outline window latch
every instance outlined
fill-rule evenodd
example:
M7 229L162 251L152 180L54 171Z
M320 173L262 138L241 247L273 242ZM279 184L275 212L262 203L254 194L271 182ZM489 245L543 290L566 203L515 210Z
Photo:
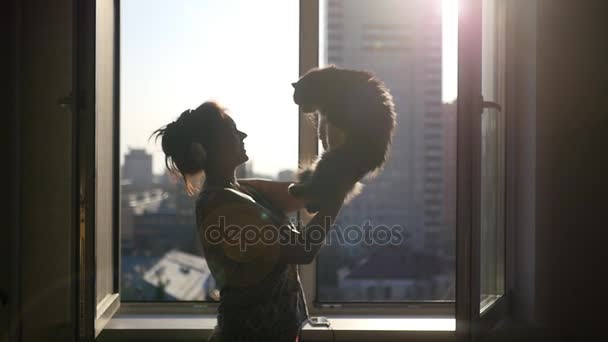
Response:
M68 95L62 97L57 100L57 105L58 103L59 107L66 109L67 108L71 108L71 107L73 103L73 96L71 91Z
M487 108L490 109L494 109L498 111L498 112L502 112L502 108L501 105L496 102L490 101L485 101L482 95L481 100L482 107L481 105L482 110Z

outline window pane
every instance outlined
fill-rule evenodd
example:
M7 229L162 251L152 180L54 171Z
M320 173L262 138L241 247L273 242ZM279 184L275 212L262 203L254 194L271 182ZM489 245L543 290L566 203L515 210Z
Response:
M455 267L456 178L456 128L457 6L455 0L325 0L321 7L321 64L334 64L340 67L369 70L386 83L394 97L398 122L389 159L383 171L376 178L363 180L366 185L363 193L342 208L327 245L322 248L317 265L317 300L322 302L375 301L454 301ZM389 241L384 237L388 229Z
M160 143L147 139L154 130L174 120L186 109L193 109L211 98L227 107L238 128L248 134L245 143L250 161L239 169L239 177L258 177L287 180L293 180L298 158L298 107L293 103L291 82L298 80L298 32L299 12L298 1L200 0L122 0L121 5L121 146L122 153L121 191L122 271L121 297L126 301L154 301L213 300L215 286L204 258L195 228L194 199L185 194L181 180L173 178L166 173Z
M487 108L482 112L481 123L481 154L480 243L480 308L482 312L504 293L504 197L505 193L504 184L504 112L491 108ZM503 89L504 71L499 60L502 51L501 28L500 21L497 15L499 8L497 8L498 2L494 0L484 0L482 3L483 9L482 42L482 93L485 101L504 103Z

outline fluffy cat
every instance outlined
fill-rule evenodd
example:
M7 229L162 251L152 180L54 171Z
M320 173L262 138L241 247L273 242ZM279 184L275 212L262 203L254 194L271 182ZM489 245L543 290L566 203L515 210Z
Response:
M363 185L359 182L366 174L376 175L382 168L386 162L396 122L396 114L392 96L384 84L369 72L332 67L312 69L294 83L294 101L304 113L318 113L318 134L326 151L311 166L305 167L299 176L299 183L294 184L288 189L293 196L310 198L311 202L307 208L311 212L318 211L327 195L342 196L347 203L361 191Z

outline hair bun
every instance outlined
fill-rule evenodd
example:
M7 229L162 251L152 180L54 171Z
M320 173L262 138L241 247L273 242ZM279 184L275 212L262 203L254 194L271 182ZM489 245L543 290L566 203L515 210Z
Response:
M174 156L179 153L180 148L181 149L182 141L181 136L178 131L177 122L175 121L168 124L165 128L163 134L162 144L162 148L165 153L170 156Z
M194 167L198 168L203 169L205 168L205 164L207 160L207 153L205 149L202 145L202 144L196 142L192 142L190 146L190 150L192 159L192 163Z

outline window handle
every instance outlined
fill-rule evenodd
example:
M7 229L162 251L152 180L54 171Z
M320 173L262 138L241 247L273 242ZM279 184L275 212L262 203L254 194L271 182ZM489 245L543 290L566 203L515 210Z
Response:
M62 108L69 108L71 107L73 103L73 99L72 92L69 93L69 94L65 96L60 98L57 100L57 104Z
M482 111L487 108L492 109L496 109L498 112L502 112L502 108L501 105L495 102L489 101L485 101L482 96L481 100L482 102Z

